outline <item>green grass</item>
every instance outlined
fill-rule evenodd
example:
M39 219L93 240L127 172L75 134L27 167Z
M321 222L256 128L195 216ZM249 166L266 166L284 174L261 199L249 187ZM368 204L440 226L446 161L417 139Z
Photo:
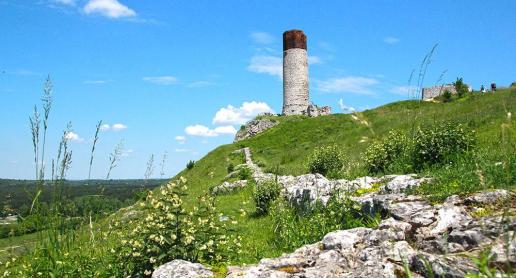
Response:
M412 101L404 101L393 103L357 114L360 119L367 121L368 125L354 119L352 115L338 114L313 118L299 116L287 117L276 117L280 124L253 138L236 143L220 146L195 163L192 169L183 171L176 176L184 176L188 181L188 194L185 198L186 207L193 207L198 197L209 192L212 187L222 183L228 173L227 168L230 163L236 166L243 162L243 157L231 153L243 147L251 147L254 161L269 170L278 169L281 174L300 175L308 172L306 162L315 147L334 144L341 148L350 161L359 161L363 152L371 141L383 137L390 129L410 133L418 126L443 121L452 121L464 124L476 131L480 153L489 153L492 159L514 159L514 148L516 138L512 126L512 120L507 120L507 112L514 112L516 101L516 89L511 90L501 90L494 94L468 94L464 98L446 103L439 103ZM236 232L242 236L242 253L238 261L233 263L255 263L263 257L273 257L292 250L280 250L274 247L272 240L274 238L272 217L268 215L257 217L253 214L255 207L252 201L252 185L232 193L216 196L217 209L220 213L237 220ZM110 220L120 219L120 212L96 224L105 229ZM117 236L110 235L105 239L108 244L116 245ZM438 200L445 195L455 193L463 188L442 193ZM447 172L436 169L437 174L445 178ZM421 194L435 194L431 187ZM81 244L82 248L88 249L88 244ZM16 244L17 239L13 238L10 244ZM503 185L512 189L514 185ZM432 170L424 174L432 175ZM83 233L83 238L87 238L87 233ZM445 183L440 189L447 188ZM100 257L99 251L94 254ZM453 177L460 181L461 177ZM477 186L469 189L476 190Z

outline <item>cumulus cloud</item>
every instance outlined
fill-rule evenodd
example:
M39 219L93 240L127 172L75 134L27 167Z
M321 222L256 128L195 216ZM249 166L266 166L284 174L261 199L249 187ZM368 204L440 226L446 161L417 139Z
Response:
M395 94L407 96L408 94L413 93L417 90L417 87L413 86L398 86L390 89L389 92Z
M252 57L250 62L247 68L248 71L258 73L262 73L270 75L275 76L281 79L283 74L282 63L282 59L278 57L266 55L256 55Z
M401 39L394 37L390 36L385 38L384 37L384 42L388 44L395 44L399 42L400 40Z
M179 136L179 135L174 138L179 144L184 144L186 140L186 137L184 136Z
M76 133L72 131L70 131L65 134L65 139L69 141L79 142L78 143L84 142L84 139L82 138Z
M176 77L172 76L157 76L155 77L144 77L143 80L148 82L160 85L170 85L175 84L179 81L178 80Z
M376 79L372 78L356 76L345 76L347 77L342 77L325 80L315 80L316 87L319 91L331 93L352 93L364 95L373 95L374 93L372 92L370 87L379 83Z
M89 0L85 6L84 5L83 11L87 14L97 14L111 18L133 17L136 16L136 12L128 7L122 4L116 0Z
M274 42L274 38L271 34L264 32L254 32L250 34L251 39L256 43L261 44L270 44Z
M194 136L209 137L214 137L219 135L213 130L205 126L198 124L195 125L187 126L185 129L185 133L188 135Z
M103 131L108 131L110 129L110 125L108 124L103 124L100 126L100 130Z
M218 134L228 134L233 135L237 133L237 130L231 125L227 125L229 126L220 126L215 128L214 131Z
M127 127L127 126L123 124L119 123L115 124L114 123L111 127L112 130L115 131L120 131L128 128Z
M231 105L222 108L217 111L212 121L213 124L220 125L228 125L243 124L255 117L259 114L268 112L273 114L274 112L271 107L265 102L260 102L252 101L250 102L245 102L238 108Z
M339 107L343 112L347 113L351 113L356 111L356 109L354 107L345 105L342 98L338 101Z
M232 126L231 125L225 126L220 126L213 129L211 129L203 125L197 124L195 125L188 126L185 128L185 132L187 135L205 137L215 137L219 135L232 135L236 134L237 130Z

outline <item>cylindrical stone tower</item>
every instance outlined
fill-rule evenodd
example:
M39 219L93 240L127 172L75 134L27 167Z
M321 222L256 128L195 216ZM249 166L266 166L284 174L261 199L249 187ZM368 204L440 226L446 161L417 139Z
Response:
M300 30L291 30L283 33L283 115L297 115L306 114L309 103L308 63L307 48L307 39L305 34Z

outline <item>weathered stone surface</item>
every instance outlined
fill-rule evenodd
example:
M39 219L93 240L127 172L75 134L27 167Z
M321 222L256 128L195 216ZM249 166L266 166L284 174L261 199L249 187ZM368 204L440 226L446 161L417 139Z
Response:
M236 133L235 137L234 142L236 142L250 138L265 131L278 124L279 122L275 120L270 118L266 118L262 119L259 118L257 119L252 120L246 124Z
M206 267L198 263L194 263L182 260L173 260L157 268L152 274L152 278L192 278L209 277L213 277L213 272Z
M224 182L221 184L213 188L212 191L213 194L218 194L227 193L237 189L242 188L246 186L248 182L247 180L239 180L231 183L229 182Z
M499 190L481 192L474 194L471 196L465 199L465 203L468 204L482 204L486 205L495 204L504 200L505 200L510 197L509 191L501 189L497 189Z

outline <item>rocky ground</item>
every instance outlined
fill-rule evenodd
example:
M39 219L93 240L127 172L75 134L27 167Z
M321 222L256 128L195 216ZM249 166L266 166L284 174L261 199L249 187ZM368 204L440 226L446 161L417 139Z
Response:
M364 211L372 213L381 213L383 219L377 228L359 228L335 231L328 234L319 242L301 247L292 253L284 255L278 258L262 259L257 265L228 267L227 277L408 277L405 273L410 272L413 277L432 277L430 273L438 277L463 277L468 273L478 273L478 268L472 259L485 249L491 258L490 265L503 269L516 267L516 246L515 233L516 221L515 196L510 192L503 190L481 192L467 197L451 196L442 204L432 204L419 196L406 195L403 190L431 180L412 175L388 176L379 178L365 177L350 181L344 180L328 180L323 175L313 174L298 176L276 176L263 172L252 160L250 150L245 147L246 164L253 172L253 177L258 183L274 179L283 187L285 197L294 203L306 200L313 201L319 199L325 202L335 190L346 193L361 190L368 193L352 198L361 204ZM153 277L203 277L213 275L203 266L182 261L174 261L162 266L153 273ZM230 184L222 184L225 191L233 189ZM237 181L234 188L245 186L241 181ZM173 273L184 273L178 276Z

